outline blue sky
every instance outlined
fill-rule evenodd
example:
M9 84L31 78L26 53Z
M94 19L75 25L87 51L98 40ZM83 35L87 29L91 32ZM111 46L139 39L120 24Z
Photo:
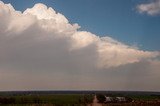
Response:
M142 3L146 3L147 0L122 0L124 1L118 0L66 0L14 0L2 0L3 2L12 4L16 10L20 10L23 11L27 8L32 7L37 3L43 3L48 6L53 7L56 11L61 13L68 18L68 20L72 23L77 23L81 26L80 30L84 30L89 31L99 36L109 36L117 40L130 45L138 45L140 49L149 50L160 50L160 17L159 15L153 16L138 13L136 9L136 6Z

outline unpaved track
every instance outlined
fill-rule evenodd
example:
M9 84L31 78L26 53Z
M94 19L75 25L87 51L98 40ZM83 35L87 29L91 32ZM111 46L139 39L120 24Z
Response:
M91 106L102 106L102 104L98 103L98 101L96 96L95 94L93 102Z

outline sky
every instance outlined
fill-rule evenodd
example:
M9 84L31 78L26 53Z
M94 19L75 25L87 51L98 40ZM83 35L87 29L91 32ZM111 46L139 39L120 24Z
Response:
M123 0L123 2L119 0L66 0L68 1L60 0L1 0L6 3L10 3L14 6L16 10L24 11L26 8L30 8L34 6L34 4L39 3L43 3L48 6L53 8L57 11L61 13L66 16L66 18L70 20L71 23L77 23L81 26L81 30L84 30L89 31L100 36L110 36L123 42L130 45L136 45L143 49L148 50L160 50L160 42L160 16L158 15L153 15L155 16L144 14L139 14L136 8L138 4L144 4L149 2L153 0Z
M160 91L160 85L158 82L160 78L160 35L160 0L125 0L121 1L113 0L66 0L68 1L60 0L1 0L0 3L0 90L133 90L156 91Z

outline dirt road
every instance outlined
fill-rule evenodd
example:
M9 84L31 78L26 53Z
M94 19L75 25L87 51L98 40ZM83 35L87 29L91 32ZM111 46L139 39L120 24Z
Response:
M96 96L95 94L93 101L92 106L102 106L102 104L98 103L98 101Z

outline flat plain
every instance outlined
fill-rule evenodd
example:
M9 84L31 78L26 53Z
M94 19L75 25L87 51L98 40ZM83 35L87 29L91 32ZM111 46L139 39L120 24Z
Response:
M8 91L10 92L6 91L4 92L0 92L0 106L135 106L139 105L144 106L156 106L160 105L160 93L158 92L131 92L125 91L127 92L121 91ZM123 101L118 100L119 97L125 98L125 100ZM108 98L114 98L109 101L107 101L107 97Z

